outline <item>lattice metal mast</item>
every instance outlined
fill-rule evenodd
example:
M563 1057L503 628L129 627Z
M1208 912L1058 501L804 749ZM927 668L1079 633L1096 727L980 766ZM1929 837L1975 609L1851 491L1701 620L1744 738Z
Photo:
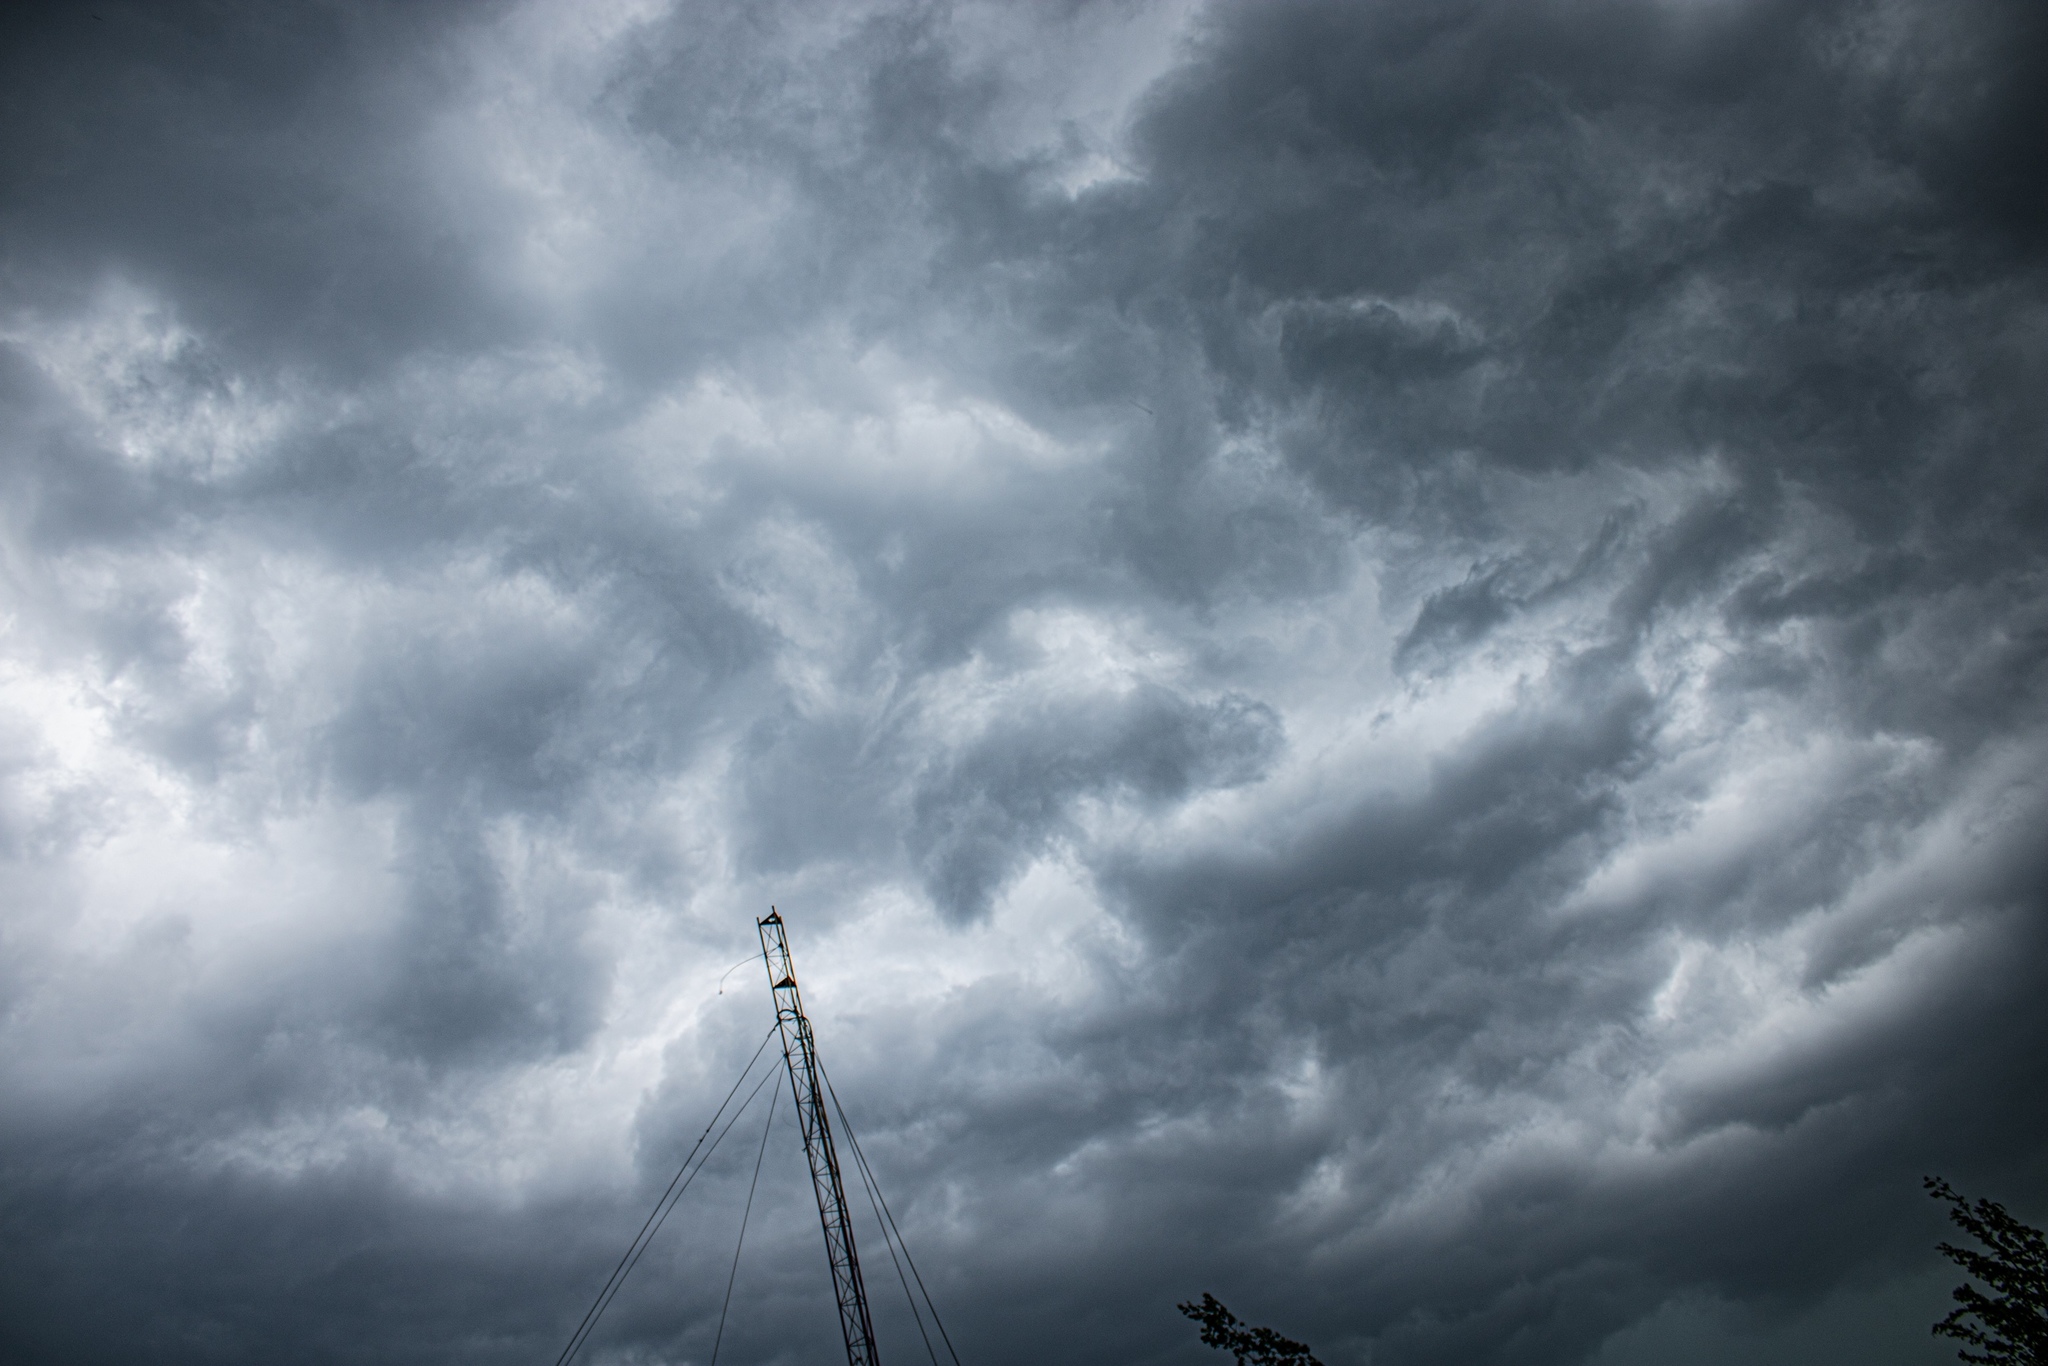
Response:
M771 907L771 915L757 922L777 1014L777 1023L819 1211L849 1366L879 1366L875 1340L839 1165L823 1095L813 1032L803 1011L782 919Z

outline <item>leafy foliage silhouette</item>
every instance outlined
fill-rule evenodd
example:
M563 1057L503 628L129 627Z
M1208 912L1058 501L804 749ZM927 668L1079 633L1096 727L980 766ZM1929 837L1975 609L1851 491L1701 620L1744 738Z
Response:
M1205 1291L1200 1303L1182 1302L1176 1307L1185 1315L1201 1324L1201 1340L1205 1345L1232 1352L1239 1366L1323 1366L1306 1344L1291 1340L1266 1327L1246 1327L1221 1303Z
M2041 1231L2020 1222L1999 1204L1980 1197L1973 1206L1943 1180L1928 1176L1923 1182L1931 1197L1950 1203L1949 1219L1992 1251L1980 1252L1943 1242L1937 1246L1941 1252L1995 1292L1995 1298L1966 1283L1952 1292L1958 1307L1932 1327L1933 1334L1952 1337L1983 1351L1957 1350L1961 1360L1993 1366L2048 1366L2048 1240Z

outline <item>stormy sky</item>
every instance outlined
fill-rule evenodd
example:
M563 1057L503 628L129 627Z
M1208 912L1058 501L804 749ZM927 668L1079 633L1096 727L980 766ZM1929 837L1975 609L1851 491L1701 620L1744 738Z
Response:
M1172 1306L1207 1291L1343 1366L1931 1365L1952 1275L1923 1173L2048 1217L2048 16L2028 0L1379 0L1362 3L774 3L770 0L92 4L10 9L0 47L0 1358L68 1363L550 1363L772 1018L753 921L781 907L827 1065L966 1366L1193 1366L1215 1360ZM579 1361L708 1363L732 1276L721 1362L828 1363L841 1353L822 1245L786 1096L770 1128L764 1092L655 1241ZM860 1223L884 1360L925 1356L881 1243ZM732 1252L761 1135L761 1180L737 1273Z

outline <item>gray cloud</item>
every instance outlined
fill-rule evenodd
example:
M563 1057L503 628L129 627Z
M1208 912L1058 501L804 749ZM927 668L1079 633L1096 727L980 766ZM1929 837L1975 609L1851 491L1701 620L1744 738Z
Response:
M532 1360L555 1351L766 1026L748 917L785 910L834 1076L967 1360L1188 1361L1200 1350L1171 1305L1206 1288L1343 1363L1940 1360L1924 1328L1945 1306L1918 1175L1936 1170L2042 1217L2044 610L2042 20L2017 3L1472 3L1442 5L248 6L55 6L10 17L0 60L0 861L0 1345L19 1360ZM596 1361L708 1360L760 1111L744 1119L592 1341ZM769 1153L723 1357L805 1361L838 1350L787 1116ZM877 1244L869 1277L891 1359L916 1342Z

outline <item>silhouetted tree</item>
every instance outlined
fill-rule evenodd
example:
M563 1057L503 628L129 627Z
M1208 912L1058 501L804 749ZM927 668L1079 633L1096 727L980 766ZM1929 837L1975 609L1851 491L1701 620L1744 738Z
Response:
M2042 1231L2019 1222L1999 1204L1980 1197L1973 1206L1943 1180L1929 1176L1923 1183L1932 1197L1950 1203L1949 1219L1990 1250L1986 1253L1941 1243L1938 1250L1997 1293L1993 1298L1967 1283L1952 1292L1959 1306L1932 1327L1933 1334L1954 1337L1983 1352L1958 1349L1961 1360L1993 1366L2048 1366L2048 1242Z
M1239 1366L1323 1366L1306 1345L1289 1339L1266 1327L1247 1327L1209 1293L1205 1292L1199 1305L1186 1301L1177 1306L1183 1314L1201 1324L1201 1340L1205 1345L1232 1352Z

